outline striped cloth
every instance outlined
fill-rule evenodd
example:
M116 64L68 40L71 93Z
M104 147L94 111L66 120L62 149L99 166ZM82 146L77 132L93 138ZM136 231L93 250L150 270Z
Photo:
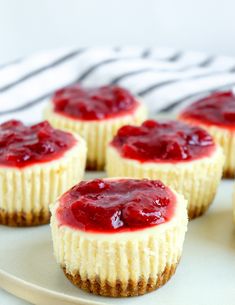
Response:
M39 121L42 117L42 111L49 98L55 90L61 87L78 82L86 86L98 86L106 84L117 84L127 88L134 94L140 96L149 108L151 114L170 111L175 113L183 106L198 97L214 91L235 87L235 58L220 56L214 56L199 52L185 52L168 48L119 47L113 48L107 47L74 49L67 48L37 53L29 57L16 60L10 63L0 66L0 122L12 118L20 119L28 123Z

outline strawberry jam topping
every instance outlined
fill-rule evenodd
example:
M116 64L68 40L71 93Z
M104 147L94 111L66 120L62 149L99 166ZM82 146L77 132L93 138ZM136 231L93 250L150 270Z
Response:
M180 116L183 119L190 120L208 125L216 125L220 127L228 128L234 130L235 130L235 96L231 90L226 92L219 92L215 93L196 102L192 104L185 109Z
M70 148L74 145L76 141L72 134L55 129L46 121L40 123L32 126L25 126L22 122L15 120L11 120L4 123L0 124L0 165L6 166L19 167L19 168L36 163L51 161L60 157Z
M176 121L160 122L152 120L145 121L140 127L128 125L121 127L111 143L111 145L117 149L121 155L123 157L137 160L141 162L173 162L188 161L208 156L213 152L215 145L211 136L206 131L199 127L194 127L184 123Z
M84 181L75 186L63 195L60 199L56 214L58 220L60 224L86 231L110 233L137 230L161 224L170 220L174 213L176 198L169 188L159 181L143 179L142 180L128 179L108 180L110 179L95 179L97 180Z
M99 120L116 117L116 116L128 114L134 111L138 104L135 98L126 90L117 86L105 86L97 88L84 88L77 84L59 90L55 93L52 100L55 112L75 119L84 120Z

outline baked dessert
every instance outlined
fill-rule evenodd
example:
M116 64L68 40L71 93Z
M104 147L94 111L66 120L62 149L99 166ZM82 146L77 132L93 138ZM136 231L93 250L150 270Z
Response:
M50 219L49 204L55 201L58 196L68 189L83 177L86 155L86 145L83 139L66 132L54 129L47 121L31 126L26 126L19 121L12 120L4 123L0 124L0 224L12 226L30 226L48 223Z
M233 221L235 224L235 186L234 184L232 197L233 213Z
M159 181L143 179L144 180L122 179L98 179L79 183L63 195L51 209L52 214L51 225L54 250L57 261L63 269L65 274L72 283L82 289L99 295L116 297L141 295L156 289L166 283L174 273L181 256L183 243L188 221L187 217L186 202L182 195L177 194Z
M45 112L45 116L51 123L54 127L74 132L80 134L86 141L88 146L87 169L100 170L104 168L105 158L105 152L107 143L121 126L130 123L134 124L139 124L146 119L146 108L134 97L125 89L115 86L107 86L96 88L83 88L78 84L56 91L49 105Z
M204 213L212 202L221 178L224 159L222 150L219 146L215 144L211 136L205 131L199 127L193 126L177 121L171 121L159 122L152 120L147 120L139 127L127 125L119 129L117 134L108 146L107 153L107 164L106 168L109 177L132 177L156 179L160 179L164 183L184 195L188 202L188 212L190 220Z
M230 178L235 177L235 94L231 91L227 91L225 92L218 92L204 98L190 105L179 115L179 119L186 122L191 124L198 125L206 129L213 137L216 142L221 145L224 151L226 158L224 168L224 177Z

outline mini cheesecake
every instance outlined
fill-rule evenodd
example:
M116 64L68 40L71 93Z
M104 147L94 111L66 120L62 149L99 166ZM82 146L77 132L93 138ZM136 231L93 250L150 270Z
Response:
M224 177L229 178L235 177L235 96L233 92L229 91L227 92L217 92L194 103L189 106L179 115L179 119L186 122L194 125L198 125L204 128L212 135L214 139L223 149L225 154Z
M107 172L109 177L135 177L142 178L159 179L180 193L184 195L188 202L188 213L190 219L197 217L205 212L213 200L219 183L221 179L224 158L222 150L219 146L215 144L211 136L204 130L200 128L176 121L157 122L152 120L147 120L139 127L127 125L121 128L108 146L107 151Z
M104 168L105 160L105 154L106 146L118 129L123 125L131 123L135 125L143 122L146 118L146 108L134 97L125 89L115 86L107 86L96 88L83 88L77 84L60 90L55 93L50 103L45 112L46 119L49 120L54 127L80 134L86 141L88 146L87 169L100 170Z
M55 201L57 197L67 190L76 183L82 179L85 167L86 153L86 145L84 140L67 132L53 129L47 121L31 126L26 126L19 121L12 120L4 123L0 124L0 224L12 226L30 226L48 223L50 219L49 204Z
M233 221L235 225L235 185L234 185L232 197L232 201L233 211Z
M51 226L55 257L70 281L80 288L92 293L105 296L118 297L141 295L154 290L165 284L174 273L182 253L182 248L188 221L187 216L186 202L183 196L171 190L159 181L146 179L140 180L121 178L117 179L98 179L79 183L63 195L51 208L52 215L51 220Z

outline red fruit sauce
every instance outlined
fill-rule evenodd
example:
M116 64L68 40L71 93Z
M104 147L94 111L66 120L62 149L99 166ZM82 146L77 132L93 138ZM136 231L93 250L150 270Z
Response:
M174 213L176 198L169 188L165 187L160 181L143 179L144 180L126 179L111 180L107 179L96 179L89 181L84 181L75 186L63 195L60 199L56 214L58 220L61 225L66 225L76 229L93 232L111 233L137 230L161 224L170 220Z
M210 155L215 150L215 145L211 136L206 131L199 127L195 127L178 121L158 122L153 120L147 120L140 127L128 125L121 127L111 143L111 145L115 147L123 157L137 160L141 162L174 162L189 161Z
M189 106L181 113L180 118L185 119L189 121L201 123L208 125L215 125L220 127L225 128L231 129L235 131L235 96L231 90L226 92L217 92L194 103Z
M15 120L11 120L4 123L0 124L0 166L8 166L20 168L37 163L51 161L60 157L70 148L74 145L76 141L72 134L55 129L46 121L40 123L32 126L25 126L22 122Z
M117 86L105 86L97 88L84 88L77 84L59 90L53 95L52 102L54 107L54 111L60 114L65 115L74 119L85 120L100 120L104 119L113 118L117 116L131 113L135 110L138 105L138 103L134 97L125 89L121 88Z

